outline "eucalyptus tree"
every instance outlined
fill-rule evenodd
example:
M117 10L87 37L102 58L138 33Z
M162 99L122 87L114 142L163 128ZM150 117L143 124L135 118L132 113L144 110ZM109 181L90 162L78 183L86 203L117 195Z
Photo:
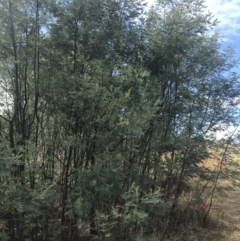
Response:
M74 203L78 201L81 192L82 206L80 212L85 222L89 215L93 233L94 231L94 221L95 211L104 212L111 210L111 205L115 205L122 192L135 180L131 174L131 181L126 175L133 164L132 158L134 145L138 145L138 138L142 135L149 117L154 113L151 101L145 101L151 98L145 89L150 83L144 79L149 74L142 68L141 57L138 52L144 46L143 33L143 26L139 25L137 21L143 10L143 6L135 1L73 1L62 5L49 6L55 19L50 28L48 42L51 53L51 57L47 60L51 68L50 90L47 94L48 111L54 114L53 120L54 124L55 137L58 147L48 154L52 157L47 159L57 160L55 167L59 177L58 181L61 191L61 224L66 225L77 221ZM109 191L103 190L113 182L113 185ZM93 181L97 183L93 188L88 187ZM65 214L75 212L72 217ZM69 235L74 235L74 228Z
M8 151L3 157L3 161L1 162L8 174L2 175L3 194L3 206L1 212L1 216L7 223L9 237L13 240L18 239L20 240L25 239L26 235L31 235L33 239L36 238L36 231L39 227L36 223L42 220L41 218L36 222L41 205L38 198L43 198L42 185L36 184L36 176L40 166L38 149L39 143L39 131L41 124L41 108L39 92L40 80L40 71L45 71L40 68L41 49L44 47L41 44L42 37L40 33L41 28L44 23L44 17L40 19L43 14L41 10L41 5L39 1L21 1L3 0L0 2L1 8L1 16L0 33L1 37L0 56L1 63L0 68L0 72L1 90L4 96L3 109L1 115L1 122L5 128L1 130L1 139ZM29 227L29 222L34 222L36 226ZM38 196L35 195L40 191ZM37 188L37 193L34 189Z
M71 240L81 236L90 225L90 234L126 239L133 226L136 233L141 229L143 233L161 222L168 214L171 218L177 208L182 188L189 179L205 181L214 185L219 177L223 177L227 173L211 172L200 164L209 155L210 135L223 123L229 123L235 120L233 110L237 103L239 84L236 74L226 74L236 64L230 48L224 51L220 48L221 36L210 31L216 24L211 14L204 13L203 1L187 0L160 0L147 14L145 4L138 0L113 0L31 1L23 0L19 1L3 0L0 2L3 19L0 25L1 83L13 100L1 115L1 140L0 147L2 152L0 180L4 187L1 192L0 202L4 203L0 213L1 217L0 228L8 227L3 235L13 240L17 239L46 240L54 239ZM197 188L196 197L202 191ZM161 189L156 187L159 182Z
M150 74L156 95L159 95L162 100L157 113L156 124L156 130L152 147L155 156L149 164L155 172L155 179L165 179L167 183L165 193L167 197L172 187L176 183L181 190L181 184L190 178L197 177L208 182L215 181L216 174L202 168L200 164L210 155L208 139L212 136L222 123L234 123L236 115L235 109L238 103L239 89L239 79L235 73L231 73L231 69L237 65L231 48L221 50L221 35L211 30L218 23L210 13L204 13L204 1L162 1L158 1L157 6L150 11L147 23L149 45L144 64ZM174 200L178 199L179 194L177 191ZM177 205L174 201L173 208Z

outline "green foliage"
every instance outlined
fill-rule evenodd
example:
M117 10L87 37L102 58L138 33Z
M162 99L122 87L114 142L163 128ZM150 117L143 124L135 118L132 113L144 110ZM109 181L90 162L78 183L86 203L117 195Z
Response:
M203 1L190 0L166 1L159 0L157 5L147 12L141 0L120 0L26 1L1 0L0 44L0 85L6 95L1 96L0 149L0 240L83 240L86 234L99 235L100 240L147 240L150 234L163 236L168 225L179 225L174 216L186 198L187 204L181 217L187 217L189 209L196 213L217 191L222 192L219 180L236 180L239 174L238 165L231 154L228 142L213 142L213 134L225 124L232 124L236 122L239 88L238 76L230 71L237 64L231 48L222 51L220 33L209 32L217 23L211 14L203 12ZM221 144L224 150L214 170L204 165L204 160L212 155L211 151L220 149Z

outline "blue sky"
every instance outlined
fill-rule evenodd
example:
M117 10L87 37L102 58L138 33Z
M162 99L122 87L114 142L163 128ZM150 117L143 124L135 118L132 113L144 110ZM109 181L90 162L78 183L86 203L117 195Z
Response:
M235 57L240 59L240 0L206 0L205 3L206 7L206 11L210 11L219 22L217 28L222 35L224 35L222 47L223 46L224 48L230 45L235 48ZM219 139L223 137L227 138L229 136L233 133L236 127L232 126L228 126L225 131L218 131L216 134L216 138ZM232 70L240 74L240 65ZM235 133L238 134L240 133L240 128L239 125Z
M219 23L217 27L220 33L224 35L223 42L223 46L224 48L230 45L235 48L235 57L240 59L240 0L205 0L206 10L211 12L214 16L214 17L218 19ZM228 126L225 131L219 131L216 135L217 139L231 135L234 132L235 128L234 126ZM235 68L234 67L234 71L240 74L240 66ZM235 133L238 134L240 133L240 127L238 127Z
M205 0L205 6L206 4L208 10L219 20L219 23L217 29L224 35L224 39L223 46L225 47L231 45L235 48L237 58L240 58L240 0ZM234 69L234 71L240 74L240 67Z
M235 50L235 57L240 60L240 0L205 0L206 12L211 12L215 18L212 19L218 19L219 22L216 28L223 36L223 41L222 45L224 49L225 47L232 46ZM216 139L220 139L224 137L226 138L234 132L235 128L234 126L225 126L226 130L224 131L220 131L216 133ZM234 72L240 74L240 66L233 69ZM156 0L146 0L148 3L148 5L153 5ZM236 134L240 134L240 124L237 129Z
M215 20L217 18L219 22L217 27L215 28L224 36L223 41L223 47L226 47L230 45L235 48L236 54L236 58L240 58L240 0L205 0L206 12L210 11L213 15ZM148 5L153 5L155 1L156 0L146 0L148 3ZM234 71L239 73L240 75L240 66L239 68L235 68Z

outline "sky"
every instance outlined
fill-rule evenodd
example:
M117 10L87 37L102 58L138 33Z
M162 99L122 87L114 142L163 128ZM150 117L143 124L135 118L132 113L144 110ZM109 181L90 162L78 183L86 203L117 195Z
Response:
M205 0L206 12L211 12L215 18L212 19L218 19L219 22L216 28L223 36L223 40L222 47L225 48L231 45L235 50L235 57L240 59L240 0ZM216 137L217 139L226 138L234 132L235 128L234 126L229 126L226 130L221 132L217 132ZM153 5L156 0L146 0L148 3L148 5ZM240 64L239 67L234 68L233 71L240 74ZM238 127L237 131L235 131L236 135L240 133L240 127Z
M224 35L224 41L222 45L224 48L230 45L235 48L235 57L240 59L240 0L206 0L205 3L207 11L209 11L217 18L219 22L217 28L220 32L220 33ZM235 126L229 126L225 131L217 132L216 137L217 139L221 139L223 137L227 137L233 133L238 136L240 132L240 128L239 126L235 132ZM234 67L234 71L240 74L240 66L235 68Z
M214 18L212 19L218 19L219 22L217 28L224 37L223 47L226 47L230 45L234 47L236 52L236 57L240 59L240 0L205 0L206 12L210 11L213 14ZM155 1L156 0L146 0L148 3L148 5L153 5ZM234 70L238 72L239 74L240 72L240 68Z
M240 58L240 0L206 0L205 4L206 4L208 10L212 12L212 13L219 21L218 28L220 32L224 35L224 39L223 46L226 47L230 45L234 47L236 52L235 53L237 58ZM240 67L234 69L234 71L240 74Z

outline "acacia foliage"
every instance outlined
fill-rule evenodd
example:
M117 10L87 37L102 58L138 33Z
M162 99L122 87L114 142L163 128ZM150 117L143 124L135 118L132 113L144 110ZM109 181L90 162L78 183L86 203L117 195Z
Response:
M212 170L202 165L202 161L211 155L209 147L217 148L214 142L209 141L213 133L225 123L234 123L236 116L234 109L238 103L239 87L238 76L230 71L237 63L230 48L221 50L221 36L209 30L217 24L211 14L203 12L203 1L188 0L170 1L159 1L155 7L146 12L146 6L139 0L89 0L55 1L1 0L1 20L0 77L3 94L1 120L1 171L0 220L1 238L5 240L82 240L88 229L91 234L98 234L101 240L122 238L127 241L129 233L143 235L156 229L159 233L167 228L161 226L163 220L172 218L180 204L182 191L190 179L194 190L185 211L192 205L201 206L198 201L204 195L211 198L219 179L235 177L237 173L224 167L232 160L225 152L216 170Z

